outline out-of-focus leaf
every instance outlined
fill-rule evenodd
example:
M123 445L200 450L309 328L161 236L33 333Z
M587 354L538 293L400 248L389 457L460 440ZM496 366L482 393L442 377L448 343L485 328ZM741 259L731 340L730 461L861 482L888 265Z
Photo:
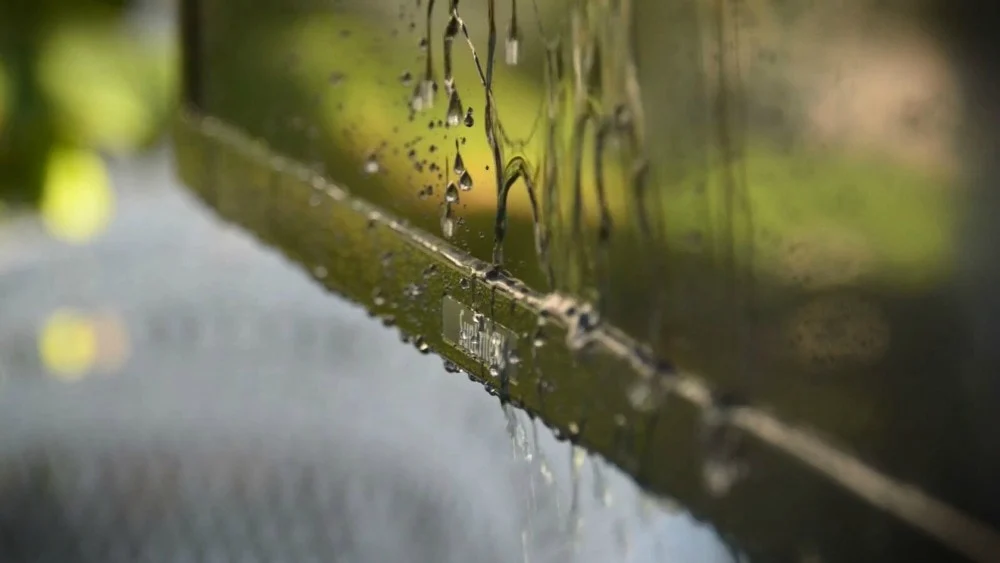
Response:
M46 229L56 238L72 243L84 243L99 235L111 220L114 210L114 196L104 162L99 155L90 150L77 148L57 147L49 155L42 194L41 211Z
M64 25L52 30L44 42L38 61L39 80L54 107L59 136L81 144L113 152L123 152L141 145L155 134L170 103L171 83L174 79L176 48L165 39L139 40L128 37L110 23Z

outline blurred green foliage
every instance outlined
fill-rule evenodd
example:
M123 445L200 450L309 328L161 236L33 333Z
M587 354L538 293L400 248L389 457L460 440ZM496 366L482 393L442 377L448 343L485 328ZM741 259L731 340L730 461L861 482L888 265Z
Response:
M147 147L161 135L175 97L177 45L172 35L146 32L129 23L127 0L37 0L30 2L0 2L0 203L38 205L45 199L47 172L63 154L125 154Z

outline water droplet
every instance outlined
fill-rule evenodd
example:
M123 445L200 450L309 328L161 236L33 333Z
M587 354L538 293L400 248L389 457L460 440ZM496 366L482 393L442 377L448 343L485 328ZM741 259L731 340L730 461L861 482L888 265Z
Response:
M710 494L716 497L722 497L728 494L733 487L743 475L743 471L741 466L737 464L722 462L718 460L706 460L703 464L702 472L703 478L706 489Z
M462 26L457 14L453 12L445 28L445 40L448 41L453 40L459 33Z
M382 324L387 327L391 327L395 325L396 321L395 316L391 315L387 315L382 318Z
M463 118L463 107L457 89L452 91L446 116L446 124L450 127L458 126Z
M423 354L428 354L430 351L430 347L429 345L422 336L417 336L414 340L414 344L419 352Z
M407 285L404 289L404 296L408 298L413 299L420 296L423 292L423 287L415 283Z
M376 288L377 289L373 290L372 297L374 305L380 307L385 305L386 301L380 289Z
M509 33L506 39L505 52L505 60L506 64L513 66L517 65L519 61L519 47L520 39L513 33Z
M401 74L400 79L401 83L405 86L411 85L412 81L412 75L409 71L405 71Z
M456 373L460 371L458 365L453 362L449 360L445 359L443 363L444 368L447 373Z
M642 379L631 386L627 393L627 398L630 404L637 410L641 412L650 412L656 409L661 399L660 395L657 391L655 382L646 379Z
M364 169L365 173L370 174L375 174L379 172L380 168L376 153L371 153L366 159L364 165Z
M473 115L473 111L471 107L468 109L464 118L464 125L470 128L474 126L475 122Z
M609 507L612 503L612 497L601 466L601 460L594 456L591 461L592 470L594 479L594 488L593 490L595 499L604 507Z
M543 478L546 484L551 486L554 482L554 476L546 461L542 459L539 464L539 471Z
M536 348L540 348L546 345L546 337L540 327L535 333L533 340L533 346Z
M457 143L456 146L456 152L453 169L454 173L459 176L466 172L466 170L463 159L461 155L457 150Z
M327 269L323 265L318 265L313 268L313 275L319 279L323 279L327 277L328 273Z
M501 373L500 367L496 364L489 364L488 371L490 376L496 378L500 377Z
M410 101L411 109L416 112L420 112L429 109L433 106L435 94L437 90L437 83L430 79L425 79L416 85Z
M574 422L570 422L567 426L567 432L570 437L574 438L579 436L580 430L578 423Z
M729 410L715 405L704 413L702 421L702 432L704 451L702 466L702 477L705 488L712 495L718 497L727 495L737 482L744 477L746 468L739 454L741 439L739 431L730 424Z
M454 183L449 183L445 191L445 201L449 203L457 203L459 200L459 192L457 188Z
M451 238L454 236L456 223L449 210L449 211L442 216L441 223L442 233L445 238Z
M471 287L471 283L469 279L467 278L461 278L459 282L459 286L463 289L468 289Z
M459 179L459 185L463 191L470 191L473 187L473 180L471 176L468 171L464 171L461 175Z
M521 364L521 359L519 355L515 352L511 352L507 360L509 364L515 366Z

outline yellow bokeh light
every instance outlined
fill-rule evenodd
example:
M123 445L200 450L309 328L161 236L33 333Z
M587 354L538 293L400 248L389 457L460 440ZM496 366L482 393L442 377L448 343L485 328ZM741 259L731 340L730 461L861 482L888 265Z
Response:
M63 147L51 150L47 164L41 204L41 213L47 231L54 237L70 243L86 243L102 232L110 221L114 211L114 196L104 162L99 155L89 150Z
M75 381L85 376L96 362L98 355L98 340L96 331L92 324L84 315L72 310L57 310L47 320L41 331L38 341L40 358L47 371L53 376L66 381Z

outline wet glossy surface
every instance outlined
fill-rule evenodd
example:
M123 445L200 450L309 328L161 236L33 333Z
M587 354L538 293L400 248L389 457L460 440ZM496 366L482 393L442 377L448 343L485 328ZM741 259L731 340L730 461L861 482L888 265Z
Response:
M795 426L808 428L903 483L911 483L986 522L997 522L992 474L998 463L992 428L998 362L988 343L995 333L994 246L989 217L997 208L990 179L994 108L984 100L994 75L967 48L972 43L923 11L855 2L801 6L774 1L477 2L409 1L274 2L244 1L200 3L190 95L191 106L228 123L411 226L505 270L541 295L554 291L593 306L582 326L613 324L685 373L705 379L719 405L750 403ZM328 233L311 228L277 234L278 245L314 261L344 228L330 224ZM221 205L234 219L283 213L280 186L264 208L242 205L238 187ZM629 394L634 411L666 409L647 388ZM332 279L348 274L325 266Z
M562 442L522 413L506 411L479 387L443 371L440 360L401 344L398 332L312 283L307 274L239 232L222 224L170 179L165 154L143 163L116 162L110 167L119 205L108 233L82 247L51 240L34 217L0 224L0 451L0 559L6 562L348 561L353 563L507 561L634 561L729 562L733 558L711 529L695 522L678 507L654 501L608 464Z

